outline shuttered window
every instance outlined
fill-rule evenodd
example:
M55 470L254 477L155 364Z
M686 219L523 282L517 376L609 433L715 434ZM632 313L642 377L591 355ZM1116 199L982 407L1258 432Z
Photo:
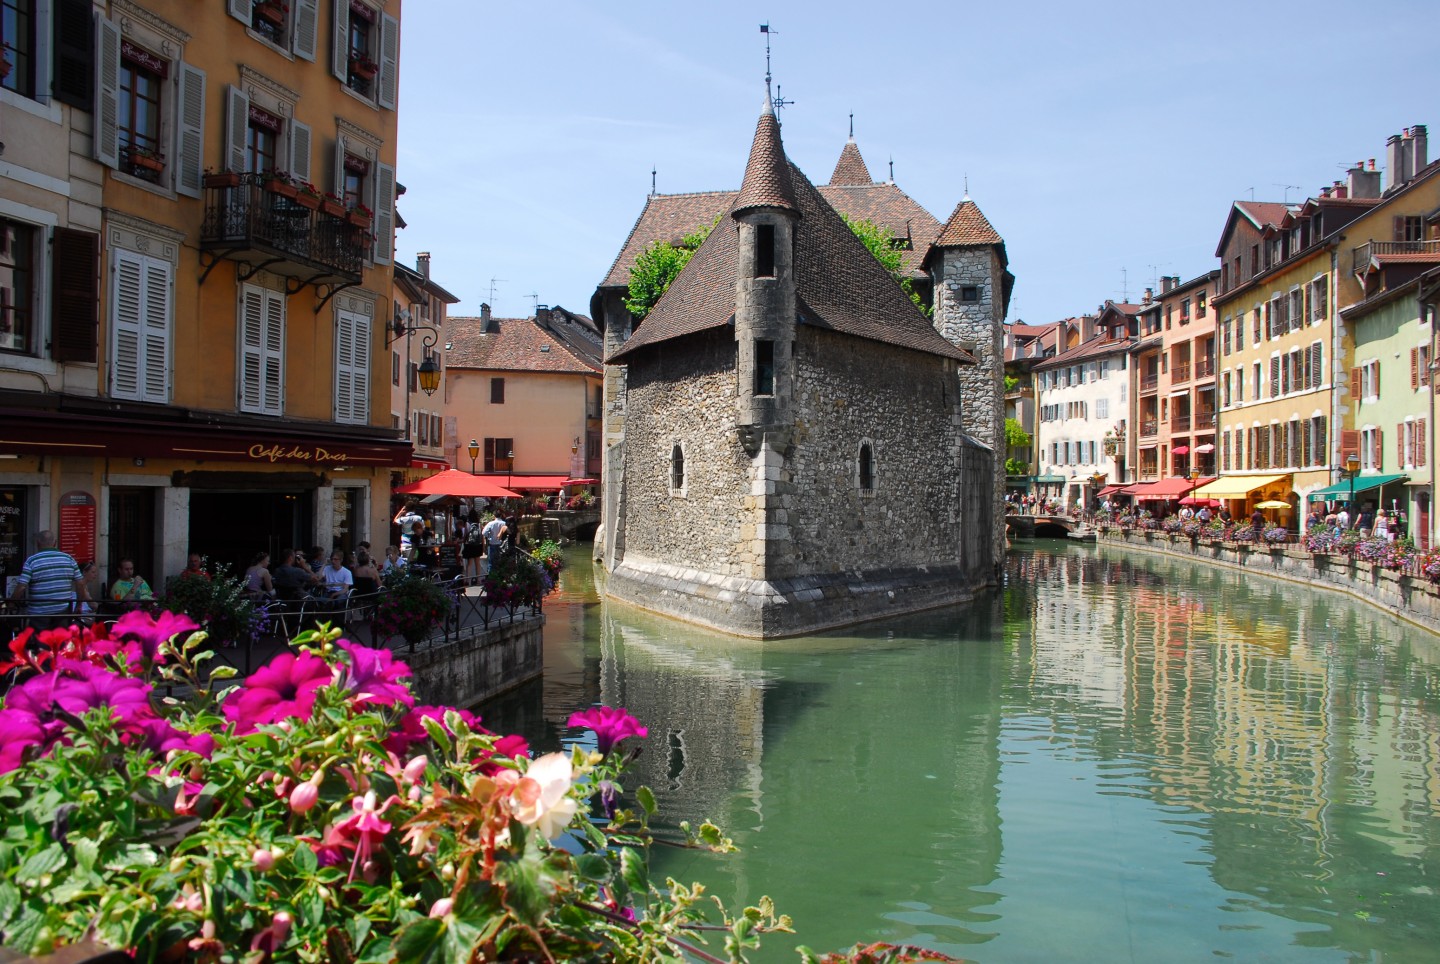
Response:
M114 398L160 403L168 402L170 395L169 362L173 270L170 263L122 249L114 249L112 265L110 367L110 393Z
M93 233L57 227L53 234L52 263L52 353L55 361L93 363L97 362L97 345L99 289L99 236Z
M275 416L284 415L284 347L286 298L279 292L246 284L242 288L240 302L240 352L238 398L240 411Z
M363 424L369 421L371 322L369 318L354 312L341 309L336 311L335 400L335 418L337 422Z

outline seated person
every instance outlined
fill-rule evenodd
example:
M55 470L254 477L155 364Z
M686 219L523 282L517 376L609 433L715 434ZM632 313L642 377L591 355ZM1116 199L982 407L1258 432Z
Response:
M401 571L406 567L407 561L396 546L386 546L386 556L381 568L381 575L388 576L393 572Z
M297 600L302 598L313 583L313 575L296 565L296 552L290 548L281 553L281 561L272 574L272 581L278 598L285 600Z
M199 553L191 552L188 557L187 565L186 569L181 572L181 577L198 577L208 580L212 577L204 570L202 557Z
M330 563L321 570L320 577L326 596L333 598L341 598L350 593L354 587L354 577L350 570L343 565L343 554L341 550L337 549L331 553Z
M266 597L273 596L275 592L272 575L269 569L270 555L262 550L254 558L251 565L245 574L246 586L246 593L253 597Z
M372 594L378 591L380 587L380 575L365 548L360 548L357 553L356 560L356 565L352 573L355 591L360 594Z
M138 604L143 601L152 601L154 597L151 589L146 581L135 573L134 561L127 558L121 560L118 567L119 575L110 587L108 597L111 602L118 603L127 608L138 608Z

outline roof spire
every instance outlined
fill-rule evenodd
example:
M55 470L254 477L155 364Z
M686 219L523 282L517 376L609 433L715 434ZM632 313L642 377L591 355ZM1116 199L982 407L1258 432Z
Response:
M961 201L966 201L971 200L968 190L968 172L964 176L964 195Z
M849 115L849 140L854 141L854 115L852 111Z

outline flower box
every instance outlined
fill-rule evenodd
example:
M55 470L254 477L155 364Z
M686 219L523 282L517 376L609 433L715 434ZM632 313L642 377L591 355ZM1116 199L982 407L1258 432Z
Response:
M330 198L322 198L320 204L321 209L324 213L337 218L346 216L347 210L341 201Z
M128 164L134 169L158 172L163 172L165 165L163 158L155 154L133 150L127 150L125 157Z
M221 172L208 172L203 175L203 185L208 188L234 188L240 185L240 173L231 171L223 171Z
M353 209L347 212L347 220L353 226L365 230L369 230L372 224L372 220L371 216L360 211Z
M264 187L266 191L288 199L295 199L298 195L298 189L293 185L286 181L275 178L271 178L265 182Z
M256 4L254 11L256 16L278 27L284 27L286 16L286 10L283 3L269 1Z
M351 72L356 76L366 80L372 80L378 75L378 65L368 59L359 57L354 57L350 59L349 66Z
M313 211L317 210L320 206L321 200L319 196L302 191L298 191L294 199L298 204L307 209Z

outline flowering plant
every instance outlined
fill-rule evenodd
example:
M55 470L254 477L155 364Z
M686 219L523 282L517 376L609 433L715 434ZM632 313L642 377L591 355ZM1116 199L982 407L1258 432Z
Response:
M556 580L564 565L560 544L552 540L545 540L540 543L533 552L534 556L545 568L552 581Z
M298 180L295 185L300 193L310 197L317 198L322 197L322 193L318 187L309 181Z
M1191 518L1183 521L1180 528L1183 534L1192 537L1198 537L1206 525L1196 518Z
M594 496L587 492L574 495L567 499L564 507L569 510L579 510L587 508L594 503Z
M446 617L451 607L451 601L442 587L422 574L399 568L386 580L386 591L380 595L372 626L377 638L402 637L412 646L417 645Z
M511 611L521 606L537 606L554 585L553 579L545 566L531 558L516 552L502 554L499 559L486 574L483 581L483 593L489 605L502 606Z
M646 787L625 793L626 742L647 737L647 730L622 709L596 708L571 716L570 725L594 730L596 746L531 757L523 739L491 733L472 713L450 707L415 706L405 664L327 629L301 634L286 653L228 691L229 666L206 670L205 634L159 638L168 629L137 613L123 640L69 628L50 650L69 653L27 673L0 708L0 821L0 942L23 953L48 954L63 942L96 939L143 960L359 962L509 960L721 960L701 950L706 929L723 934L728 960L737 961L767 932L791 929L767 898L735 915L703 896L703 886L652 882L647 871L655 797ZM734 848L715 825L681 826L687 844L723 853ZM192 699L157 707L151 685L160 681L187 685Z
M1341 543L1341 531L1335 527L1321 523L1308 529L1305 536L1305 546L1308 552L1320 554L1333 552L1339 548Z
M1255 527L1247 523L1232 528L1230 532L1230 538L1237 542L1252 542L1256 540L1257 534Z
M1440 583L1440 550L1432 550L1421 556L1419 563L1420 571L1433 582Z
M1289 537L1288 529L1282 526L1270 526L1265 528L1261 534L1264 541L1273 544L1280 544L1286 542Z
M1160 524L1162 530L1168 533L1177 533L1181 531L1183 520L1176 516L1171 516L1164 519Z
M187 615L206 630L212 640L222 645L234 645L257 638L265 622L265 614L257 611L254 600L247 594L245 580L218 570L214 575L187 572L167 580L166 590L160 604L169 612Z

